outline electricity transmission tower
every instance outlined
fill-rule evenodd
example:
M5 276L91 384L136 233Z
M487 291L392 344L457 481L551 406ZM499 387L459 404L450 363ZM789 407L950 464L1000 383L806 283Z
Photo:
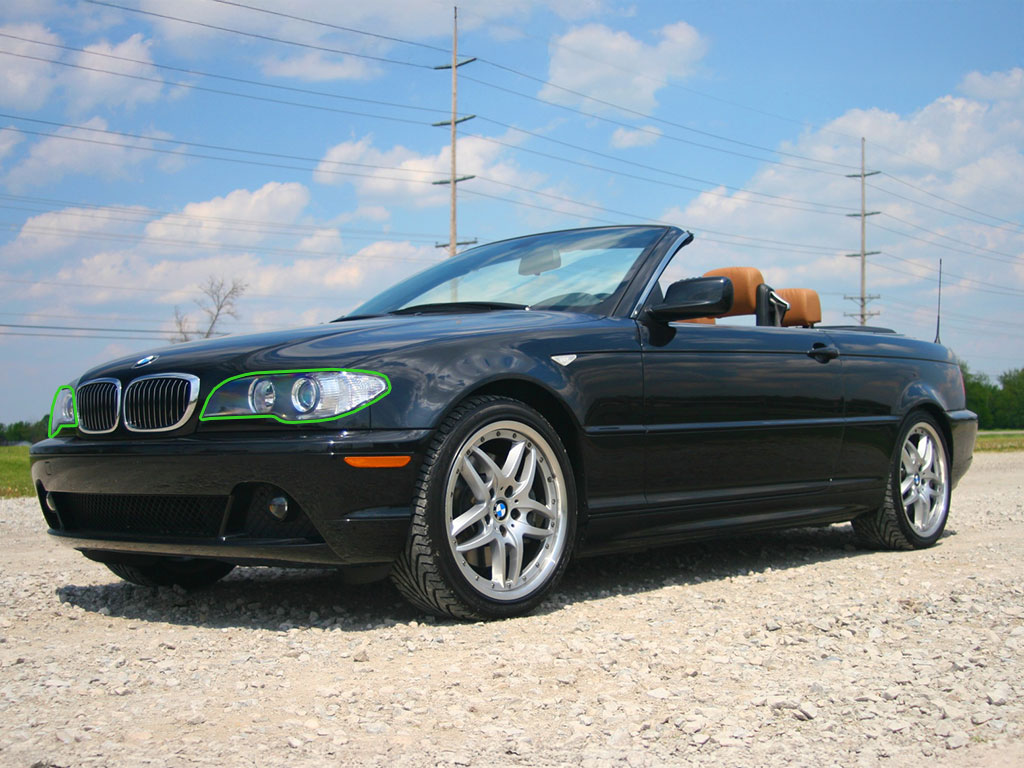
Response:
M844 313L844 316L859 318L859 325L866 325L867 317L878 316L879 312L867 312L867 303L872 300L879 299L879 295L867 295L866 290L866 257L870 255L878 255L881 251L866 251L866 217L879 214L879 211L866 211L865 181L866 177L879 174L880 171L865 172L865 140L862 136L861 143L861 170L859 174L846 174L850 178L860 178L861 184L861 213L847 214L848 217L860 217L861 246L859 253L847 254L847 257L860 258L860 296L844 296L844 299L857 301L859 305L859 311L855 313Z
M450 64L435 66L435 70L451 69L451 120L432 123L433 127L450 125L451 131L450 166L450 175L448 179L432 182L436 185L450 184L450 215L449 242L436 247L447 247L451 258L456 255L457 246L473 244L476 240L458 242L457 237L456 208L457 202L456 185L460 182L475 178L471 175L457 176L456 155L456 124L472 119L476 115L469 115L457 118L457 68L475 61L476 56L458 62L457 6L453 11L452 59Z

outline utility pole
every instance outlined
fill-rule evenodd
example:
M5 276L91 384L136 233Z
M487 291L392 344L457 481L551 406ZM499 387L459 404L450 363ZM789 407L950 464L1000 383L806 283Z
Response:
M450 125L451 131L450 170L450 179L431 182L436 185L450 184L450 231L449 242L445 244L437 244L437 247L447 247L451 258L456 255L457 246L475 243L475 240L462 242L457 241L457 231L456 214L457 200L456 187L457 183L474 178L473 174L457 177L456 154L456 124L472 119L476 115L468 115L461 118L457 118L457 72L459 67L475 61L476 56L459 62L458 56L457 7L453 7L452 63L434 67L435 70L451 69L451 120L432 123L434 127ZM455 288L453 283L453 293Z
M879 298L879 295L866 295L866 257L870 255L877 255L881 251L866 251L866 216L879 215L879 211L866 212L866 199L865 180L867 176L878 175L880 171L865 172L865 140L862 136L861 143L861 170L859 174L847 174L848 178L861 178L861 210L859 214L847 214L848 217L860 217L861 244L860 253L847 254L847 257L860 258L860 296L843 296L848 300L854 300L859 302L859 313L843 313L849 317L859 317L859 324L862 326L866 325L867 318L878 315L878 312L867 312L867 302Z

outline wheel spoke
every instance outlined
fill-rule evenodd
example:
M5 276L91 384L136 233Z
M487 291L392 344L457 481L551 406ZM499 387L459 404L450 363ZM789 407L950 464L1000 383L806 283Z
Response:
M914 505L914 524L920 529L924 528L927 524L930 510L930 505L922 498L918 498Z
M913 484L913 476L909 476L904 479L900 486L901 490L901 495L906 498L908 491L912 490Z
M451 537L457 537L469 527L484 519L489 509L489 505L484 502L475 505L458 517L452 521L450 533Z
M476 457L483 465L485 472L489 474L491 479L491 485L493 485L495 479L501 477L501 470L494 461L491 456L484 452L478 447L472 449L472 455Z
M922 470L931 469L935 454L933 442L927 437L922 437L920 445L920 449L921 463L919 469Z
M505 576L507 582L512 586L517 586L521 575L523 560L523 543L519 537L511 537L505 543L508 556L508 567Z
M455 550L461 553L477 549L487 544L496 539L494 530L487 526L484 530L472 538L455 546Z
M490 498L490 488L494 480L488 482L484 480L467 456L460 463L459 470L460 476L464 479L475 499L479 502L487 502ZM486 457L486 455L476 449L475 453Z
M505 543L502 538L495 536L493 540L491 571L491 578L493 585L500 589L504 589L506 585L506 558L507 556Z
M534 511L551 520L557 520L558 515L556 511L548 507L533 499L526 499L516 503L515 507L522 511Z
M909 441L905 443L902 452L902 465L908 474L912 474L916 471L920 458L914 446Z
M514 494L518 495L528 491L532 487L534 482L537 464L536 450L533 448L528 448L522 462L521 472L517 473L518 481L514 487Z
M515 524L520 537L543 538L550 537L553 533L551 529L537 527L521 521Z
M527 449L525 440L521 440L513 444L508 453L504 464L501 471L503 481L513 482L518 473L519 468L523 461Z

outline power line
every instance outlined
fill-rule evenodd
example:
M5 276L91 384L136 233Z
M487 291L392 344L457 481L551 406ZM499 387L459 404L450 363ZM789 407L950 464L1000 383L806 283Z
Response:
M327 224L290 224L254 219L237 218L190 214L146 208L142 209L128 206L112 205L103 205L78 201L0 193L0 199L17 200L47 205L72 206L89 209L115 211L155 217L172 217L195 222L212 222L236 224L254 224L268 228L268 232L275 233L288 233L293 231L299 233L317 233L333 225ZM393 237L416 238L431 240L438 238L436 234L427 233L353 228L345 228L341 234L347 238L354 234ZM68 211L40 211L64 214Z
M590 149L478 115L479 119L544 140L628 165L664 174L668 176L711 185L733 191L780 201L831 208L844 212L854 210L849 207L803 200L765 193L677 173L646 164L617 157L608 153ZM690 187L593 164L571 159L567 157L543 152L478 134L463 131L462 135L503 146L513 150L527 153L573 165L646 182L728 199L734 199L731 194L717 192L713 189ZM781 202L771 203L754 199L747 199L751 203L821 214L832 214L833 212L800 207L796 205L786 205Z
M846 169L855 167L846 164L822 160L746 142L688 126L629 108L528 74L507 66L499 64L482 57L481 62L524 78L633 115L648 120L671 126L675 128L722 141L783 156ZM473 80L477 83L549 105L575 112L588 117L602 119L598 115L483 81ZM661 136L658 132L624 123L608 120L622 126ZM717 151L727 151L718 148L696 145Z
M153 329L129 329L88 327L70 326L48 325L22 324L0 323L0 327L5 328L30 329L56 330L73 331L107 332L126 333L154 333ZM220 336L229 335L224 333L217 333L216 335ZM173 335L174 331L168 331L167 334Z
M311 163L354 167L399 172L440 175L436 171L345 161L338 161L294 155L195 142L141 134L136 134L75 124L64 123L9 114L0 113L0 118L5 118L87 132L162 143L265 157L292 160ZM111 142L92 142L108 146L115 146L146 151L155 151L187 156L264 165L253 161L241 161L235 158L230 158L191 154L174 150L161 150L146 146L118 144ZM21 132L56 138L88 141L88 140L64 134L42 133L20 128L15 128ZM271 166L328 173L333 172L320 168L294 168L290 166ZM389 179L375 175L372 177L398 181L416 181L411 179ZM9 127L0 127L0 130L13 130ZM362 175L337 172L343 175Z
M919 280L927 280L931 282L938 283L938 278L923 276L917 273L897 268L878 262L874 262L874 266L893 272L911 276ZM985 288L972 288L973 291L995 295L1015 297L1019 297L1021 293L1013 293L1002 290L996 290ZM925 267L924 268L930 271L937 271ZM882 254L891 257L891 254ZM905 262L910 260L901 259ZM918 263L914 266L921 266Z
M887 172L883 172L883 175L895 181L953 206L1006 223L1018 228L1024 227L1022 223L1002 218L961 204L947 199L918 186L906 181Z
M450 49L391 36L339 25L320 20L315 20L304 17L228 0L208 0L223 5L232 6L271 15L277 17L300 21L315 25L389 41L405 44L448 54L452 53Z
M309 49L391 64L424 69L432 69L429 66L408 61L394 59L366 54L297 41L215 25L204 22L182 18L99 0L83 0L90 4L109 7L129 12L202 27L213 30Z
M288 86L264 81L213 73L133 58L72 46L33 39L4 32L0 32L1 37L64 50L170 71L286 91L337 99L432 113L443 113L444 110L381 100L350 96L336 93L292 86ZM69 66L75 66L59 60L37 59L41 61ZM94 70L103 73L126 76L131 74L103 70ZM185 87L189 84L174 83L175 86ZM11 55L20 56L25 55L7 52Z
M1020 259L1021 257L1008 253L976 245L920 226L892 214L883 212L882 215L918 230L934 235L934 236L978 250L998 255L1006 256L1012 259Z
M942 270L941 274L945 276L974 284L998 289L1002 292L1024 295L1024 289L1017 289L996 283L987 282ZM902 257L883 251L880 255L913 265L920 268L935 273L940 273L939 269L908 258Z
M499 85L468 76L464 76L465 79L487 87L518 96L523 98L631 130L653 135L683 144L756 161L811 172L832 175L842 175L835 172L819 168L813 168L751 155L686 139L659 131L655 131L611 118L553 102ZM764 150L774 153L774 150Z
M989 260L997 262L1010 264L1017 263L1020 259L1010 256L1010 259L1003 259L990 255L973 251L969 251L929 240L907 233L877 224L873 224L875 228L895 234L905 238L928 244L935 247L970 256Z
M6 336L36 338L40 337L59 338L71 341L75 341L86 338L125 341L171 341L172 335L142 336L129 336L101 335L85 333L70 334L66 333L45 333L13 331L0 331L0 337L8 337Z
M406 118L347 110L333 107L296 102L251 94L247 94L182 82L171 83L162 79L104 69L52 59L0 50L2 55L54 64L65 67L104 74L163 85L171 85L180 88L265 102L281 105L301 107L320 111L357 116L415 125L426 125L427 123ZM90 3L96 0L85 0Z
M515 75L642 118L662 123L683 130L737 145L817 163L845 168L854 168L848 165L787 152L735 139L711 132L698 129L641 112L552 82L532 75L483 57L475 57L482 63ZM397 37L384 35L328 22L275 11L229 0L208 0L213 2L300 21L314 25L425 48L451 54L450 50ZM541 99L536 99L542 103L569 109L573 108ZM511 91L527 98L534 98L525 94ZM479 81L474 81L492 87L499 87ZM610 64L621 71L630 71ZM588 113L579 112L584 115L594 117Z
M873 184L867 184L872 188L895 197L925 208L939 212L945 215L950 216L995 229L1007 231L1012 231L1024 225L1016 224L1012 227L1005 226L982 221L946 210L897 193L889 189Z

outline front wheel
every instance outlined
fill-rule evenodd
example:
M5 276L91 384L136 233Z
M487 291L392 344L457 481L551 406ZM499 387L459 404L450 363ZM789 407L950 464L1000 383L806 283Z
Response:
M392 573L394 584L412 603L434 614L469 619L509 617L525 614L537 606L561 576L570 558L576 531L576 490L571 466L564 447L550 424L535 410L516 400L490 396L473 398L458 406L444 421L426 455L417 489L410 538Z
M907 550L928 547L936 542L944 530L949 512L951 487L947 444L941 430L933 417L917 411L907 420L900 434L896 453L887 483L885 500L879 509L861 516L853 521L854 530L868 545L897 550Z

